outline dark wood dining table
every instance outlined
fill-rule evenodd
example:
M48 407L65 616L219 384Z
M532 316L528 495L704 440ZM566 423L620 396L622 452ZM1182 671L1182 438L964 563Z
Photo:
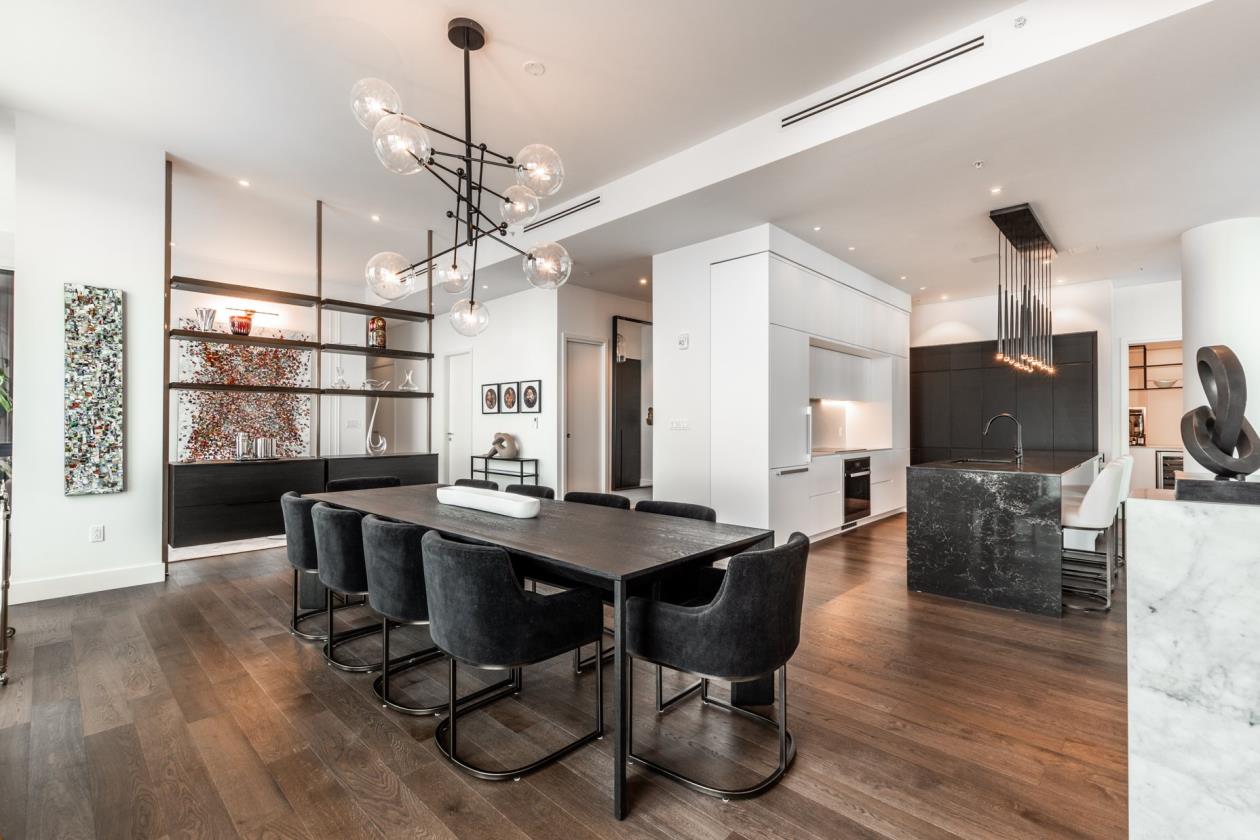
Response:
M748 550L772 547L773 531L560 501L542 500L537 518L519 519L438 503L435 484L306 495L311 499L439 531L446 536L506 548L525 576L567 581L592 586L611 593L614 615L613 693L614 757L613 809L616 819L623 819L628 811L626 784L628 741L627 657L625 652L626 600L632 594L646 594L663 574L690 565L709 563ZM773 702L773 689L761 682L732 687L733 702L745 705Z

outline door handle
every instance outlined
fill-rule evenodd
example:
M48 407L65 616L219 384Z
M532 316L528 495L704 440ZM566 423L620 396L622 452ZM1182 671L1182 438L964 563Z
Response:
M809 467L800 467L797 468L782 470L777 474L781 476L803 473L809 472Z
M849 473L846 474L846 478L857 478L869 476L871 473L868 469L868 471Z

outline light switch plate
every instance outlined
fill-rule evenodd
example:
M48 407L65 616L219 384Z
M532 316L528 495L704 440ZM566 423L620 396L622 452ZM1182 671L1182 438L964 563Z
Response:
M674 431L682 431L689 430L689 420L686 418L676 418L670 420L670 429Z
M105 539L105 526L97 524L99 525L91 525L89 532L89 542L103 542Z
M680 351L689 349L690 339L689 333L680 333L677 337L677 347Z

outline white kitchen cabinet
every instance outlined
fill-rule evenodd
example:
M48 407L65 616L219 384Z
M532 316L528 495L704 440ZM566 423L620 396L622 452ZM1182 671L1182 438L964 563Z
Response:
M811 468L807 465L770 470L770 487L769 500L770 528L774 530L776 544L783 544L793 532L798 531L810 535L812 531L809 485Z
M840 528L844 523L844 493L840 491L811 496L809 500L809 530L803 532L811 536L829 532Z
M809 492L811 497L829 493L834 493L843 491L844 469L844 456L840 454L815 456L810 465L810 488Z
M909 464L909 451L904 449L898 449L871 453L872 484L871 489L872 498L871 509L872 515L879 515L905 506L906 488L906 470Z
M872 483L871 488L871 515L879 515L901 506L905 501L897 504L895 482L891 481Z
M802 465L809 463L811 450L810 407L810 349L806 335L783 326L771 325L769 338L770 370L769 382L770 394L769 406L770 466L776 468ZM738 395L732 394L732 399L738 400Z
M874 452L870 453L871 465L871 483L878 483L890 480L899 475L904 476L904 472L909 464L908 451L903 449L895 449Z
M824 348L811 346L809 351L810 365L810 396L820 399L861 401L866 398L867 370L871 364L869 359Z

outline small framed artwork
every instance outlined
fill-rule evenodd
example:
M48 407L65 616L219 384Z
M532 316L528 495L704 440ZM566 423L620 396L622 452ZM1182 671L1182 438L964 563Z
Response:
M500 413L500 392L498 384L482 385L481 406L481 413L486 414L496 414Z
M530 380L520 382L520 413L538 413L541 409L541 380Z
M500 413L518 413L520 410L520 383L516 382L500 383Z

